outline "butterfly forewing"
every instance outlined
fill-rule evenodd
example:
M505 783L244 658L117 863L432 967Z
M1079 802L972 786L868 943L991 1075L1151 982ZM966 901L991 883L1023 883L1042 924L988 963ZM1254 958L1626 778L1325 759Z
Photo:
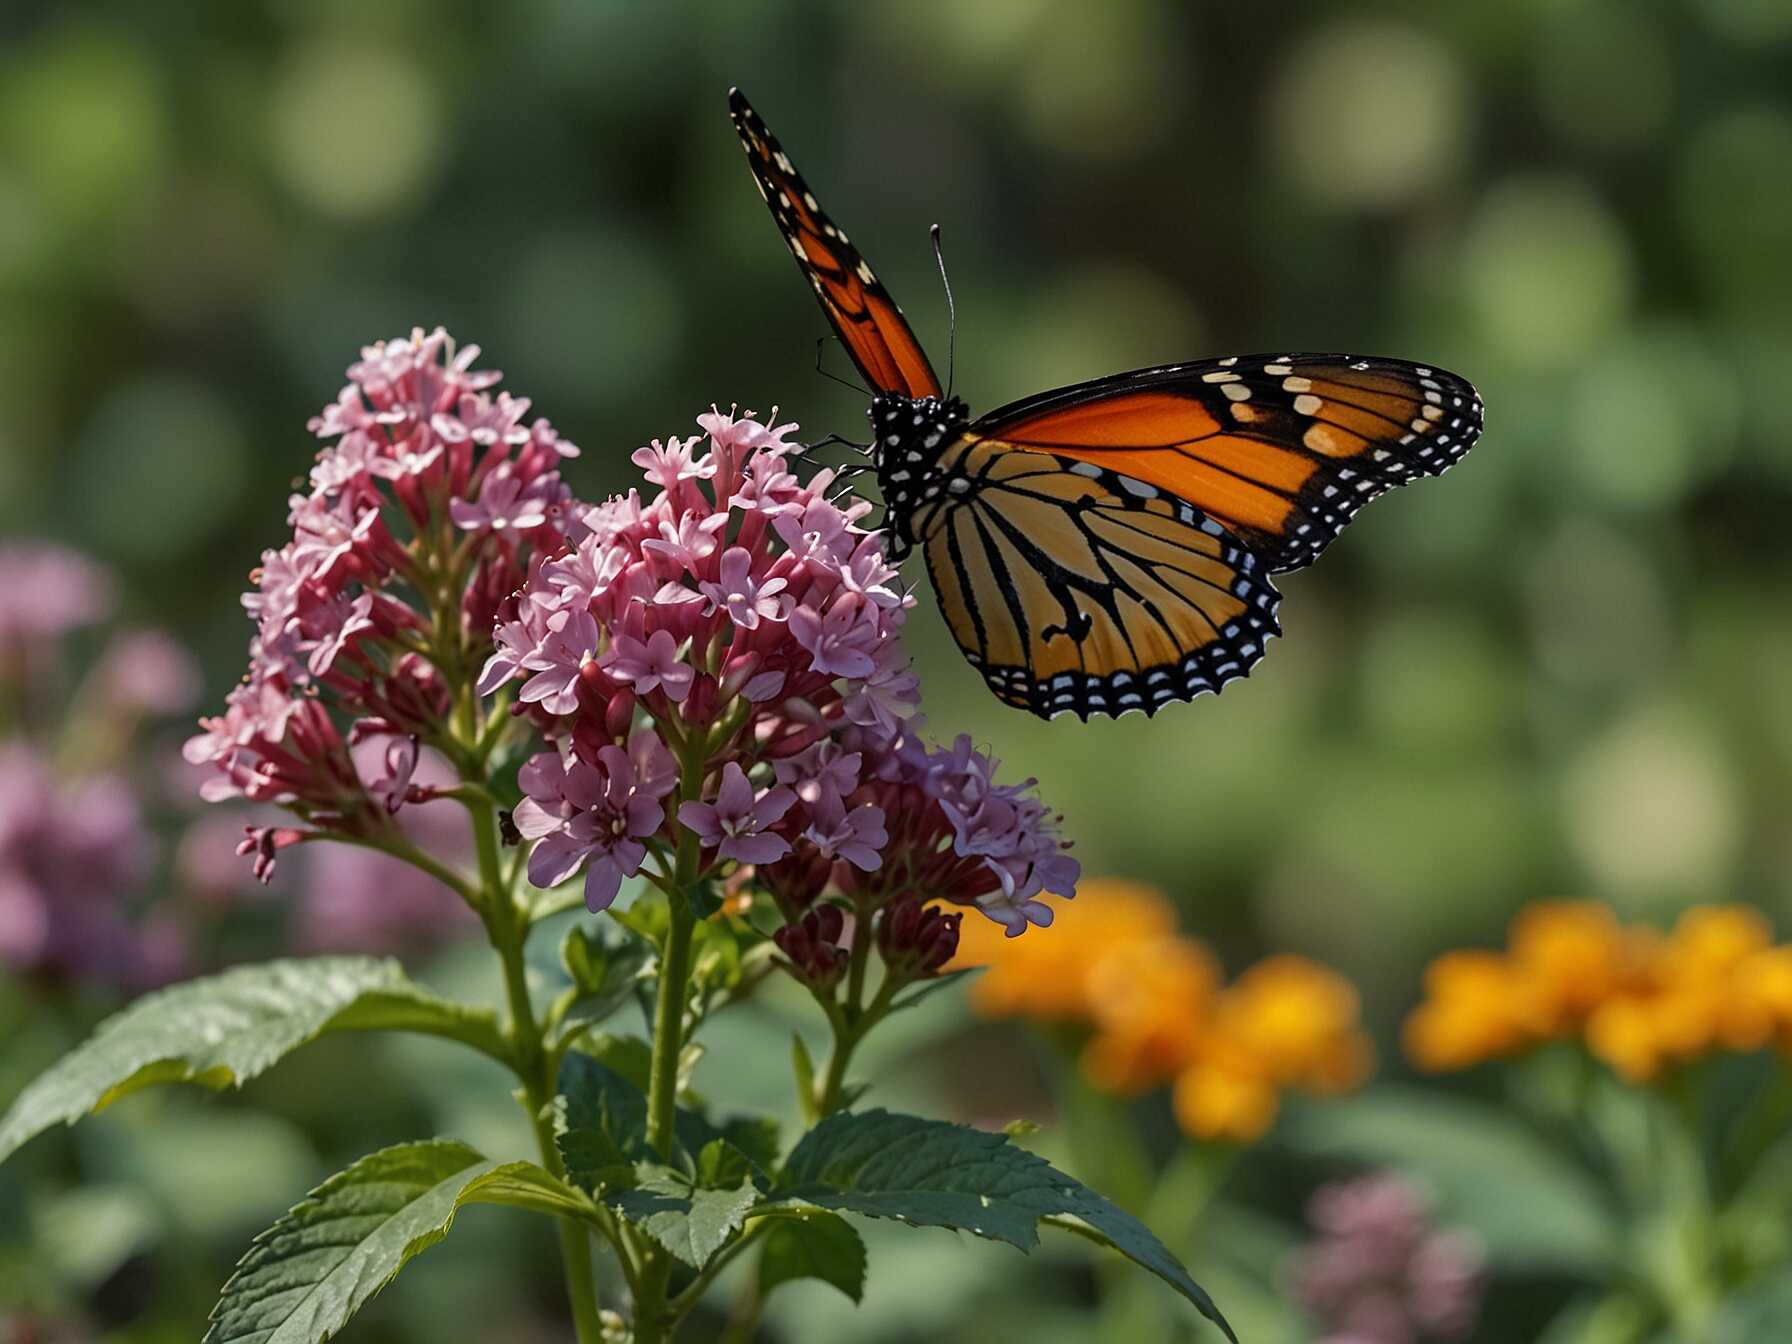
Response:
M902 313L858 250L827 216L785 152L738 89L730 94L730 110L756 181L792 254L816 293L827 316L863 376L874 390L899 393L914 398L939 395L942 386Z
M941 467L968 484L918 508L915 524L943 614L961 649L1001 700L1044 716L1143 713L1211 691L1248 672L1275 633L1278 595L1255 556L1197 509L1090 464L965 440L951 451Z
M1481 432L1481 399L1466 381L1442 370L1393 360L1342 355L1242 356L1141 370L1047 393L998 409L971 425L970 436L995 449L1036 450L1106 468L1192 504L1255 550L1272 573L1308 565L1335 539L1361 506L1387 490L1422 476L1440 474L1464 455Z

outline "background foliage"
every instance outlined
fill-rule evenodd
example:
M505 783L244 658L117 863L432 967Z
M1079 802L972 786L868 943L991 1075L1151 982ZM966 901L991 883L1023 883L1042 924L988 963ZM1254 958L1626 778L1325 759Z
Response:
M978 409L1063 381L1204 353L1340 348L1431 359L1475 378L1490 408L1484 446L1447 479L1373 507L1320 567L1287 583L1286 639L1247 684L1149 722L1041 724L992 704L926 607L910 624L937 729L970 730L1063 809L1087 870L1155 881L1232 967L1275 949L1317 954L1354 980L1395 1075L1394 1029L1434 951L1491 940L1523 901L1572 893L1661 919L1691 900L1749 900L1792 929L1792 628L1783 522L1792 487L1784 366L1792 354L1792 7L1783 0L1489 0L1473 5L1054 3L1049 0L596 4L33 3L0 13L0 533L73 543L122 572L126 614L170 627L204 654L210 703L225 691L247 633L235 600L312 449L303 427L361 341L445 322L587 451L569 475L587 497L625 479L627 451L717 401L782 406L812 433L858 432L864 399L812 373L820 320L757 202L722 107L730 83L745 87L943 357L944 319L924 230L941 221L960 314L958 386ZM23 1210L72 1162L90 1182L49 1244L131 1341L186 1337L239 1247L300 1188L397 1137L444 1132L497 1152L514 1139L498 1085L435 1044L329 1041L222 1105L177 1095L134 1103L0 1173L0 1213ZM546 1230L480 1211L355 1328L359 1339L522 1338L523 1315L550 1321L556 1297ZM975 1338L1016 1310L1017 1260L940 1236L880 1250L861 1338ZM893 1049L886 1104L914 1088L963 1118L1046 1117L1042 1078L1016 1036L962 1026L962 1006L944 995ZM0 1097L53 1055L65 1026L11 985ZM1487 1338L1521 1338L1562 1296L1546 1267L1508 1283ZM1268 1206L1293 1208L1312 1174L1247 1166L1236 1176ZM718 1040L700 1081L719 1093L757 1085ZM776 1002L732 1025L744 1054L785 1032ZM1044 1306L1065 1319L1088 1285L1058 1278Z

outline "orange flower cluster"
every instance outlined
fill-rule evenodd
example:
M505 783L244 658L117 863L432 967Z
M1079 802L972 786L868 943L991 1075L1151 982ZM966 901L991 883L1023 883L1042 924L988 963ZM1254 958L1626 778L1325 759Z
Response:
M1176 933L1174 910L1157 890L1118 880L1085 880L1075 900L1057 906L1054 925L1008 940L993 923L985 930L967 922L952 969L988 966L971 990L973 1007L985 1015L1079 1024L1091 1030L1080 1060L1083 1072L1096 1087L1118 1095L1134 1095L1173 1081L1175 1114L1184 1130L1199 1139L1244 1143L1258 1138L1274 1120L1283 1088L1330 1096L1358 1086L1373 1066L1372 1046L1358 1025L1358 996L1339 975L1300 957L1283 955L1267 958L1227 985L1206 947Z
M1753 1051L1775 1043L1792 1050L1792 945L1774 946L1768 924L1758 912L1741 904L1688 908L1667 935L1648 927L1622 925L1610 908L1593 902L1555 902L1530 905L1512 922L1506 952L1449 951L1432 962L1425 975L1426 997L1404 1023L1405 1050L1418 1067L1442 1072L1513 1054L1549 1040L1576 1038L1629 1082L1649 1082L1669 1067L1721 1049Z

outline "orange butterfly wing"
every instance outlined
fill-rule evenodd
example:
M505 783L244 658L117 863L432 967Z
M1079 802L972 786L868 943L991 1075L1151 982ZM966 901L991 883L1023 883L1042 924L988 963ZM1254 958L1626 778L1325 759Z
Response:
M730 111L758 186L802 272L814 288L826 314L864 378L878 391L899 393L914 398L940 395L942 387L908 322L864 258L823 211L791 160L738 89L730 93Z
M1301 568L1315 560L1368 500L1419 477L1440 474L1472 448L1482 428L1482 402L1469 382L1442 370L1401 361L1340 355L1238 356L1133 372L1050 392L998 409L969 426L965 441L1087 462L1193 505L1256 552L1271 573Z

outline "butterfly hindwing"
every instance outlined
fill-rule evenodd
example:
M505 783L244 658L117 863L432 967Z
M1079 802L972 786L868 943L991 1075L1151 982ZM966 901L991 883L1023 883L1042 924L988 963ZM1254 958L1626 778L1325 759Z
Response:
M1278 595L1257 557L1200 511L1149 486L1087 463L964 440L950 448L940 463L948 481L961 481L916 511L915 528L946 620L961 649L1001 700L1044 716L1144 713L1218 689L1249 671L1277 632Z
M825 312L863 377L878 391L899 393L914 398L938 395L942 388L925 354L901 312L860 252L827 216L781 146L738 89L730 93L730 110L758 186L799 266L814 289Z
M1192 504L1255 550L1271 573L1307 566L1337 537L1362 505L1393 487L1446 470L1473 446L1482 426L1481 401L1470 383L1443 370L1389 359L1300 354L1232 357L1137 371L1049 392L993 411L970 426L971 436L999 449L1045 452L1111 469Z

